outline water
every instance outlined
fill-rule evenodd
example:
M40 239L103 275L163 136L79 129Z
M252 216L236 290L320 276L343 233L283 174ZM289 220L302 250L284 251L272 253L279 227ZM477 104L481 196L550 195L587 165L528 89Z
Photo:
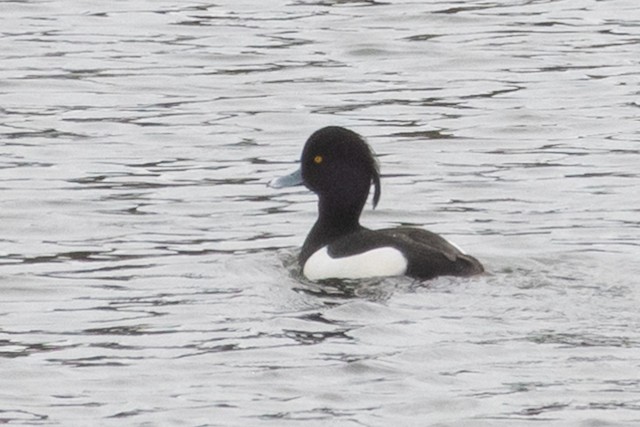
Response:
M634 426L640 424L639 198L640 129L639 74L640 11L633 0L375 2L371 1L192 2L106 1L4 1L0 5L0 374L0 422L13 425L252 426ZM267 181L294 168L303 142L311 132L327 124L343 125L364 134L380 156L384 190L378 210L365 212L363 223L374 228L410 223L442 233L485 262L489 275L466 279L442 278L426 282L395 278L320 286L299 278L294 255L315 218L315 198L302 188L285 191L266 188Z

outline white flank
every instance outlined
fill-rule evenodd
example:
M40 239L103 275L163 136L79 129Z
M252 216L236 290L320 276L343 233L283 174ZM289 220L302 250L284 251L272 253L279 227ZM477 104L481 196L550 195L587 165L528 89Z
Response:
M460 247L456 244L452 242L449 240L447 240L448 243L455 248L464 255L467 255L465 251Z
M380 276L393 276L402 275L406 272L407 266L407 260L399 250L389 247L378 248L359 254L347 257L339 258L332 258L328 253L327 247L325 246L314 253L307 261L304 266L303 271L304 276L311 280L320 280L332 278L345 279L355 279Z

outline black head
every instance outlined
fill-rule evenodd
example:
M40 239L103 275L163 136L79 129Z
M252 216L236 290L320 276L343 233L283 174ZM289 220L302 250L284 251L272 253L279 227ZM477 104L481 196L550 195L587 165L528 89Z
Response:
M372 150L360 135L347 129L336 126L328 126L313 133L306 142L301 159L301 166L302 178L305 185L319 196L322 203L324 199L351 209L359 205L358 213L362 210L372 183L375 187L373 202L374 209L377 204L381 195L379 169Z

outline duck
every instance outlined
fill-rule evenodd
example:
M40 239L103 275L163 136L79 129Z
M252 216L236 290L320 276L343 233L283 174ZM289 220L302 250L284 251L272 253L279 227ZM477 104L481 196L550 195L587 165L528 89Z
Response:
M298 259L303 275L312 282L330 279L359 279L392 276L407 276L419 279L430 279L440 276L471 276L484 272L484 266L474 257L467 254L438 234L424 229L404 226L374 230L364 227L360 222L360 217L373 185L373 209L378 205L381 195L380 169L373 150L360 134L340 126L327 126L316 131L307 139L301 154L299 170L271 181L270 187L279 188L304 185L318 196L318 217L303 243Z

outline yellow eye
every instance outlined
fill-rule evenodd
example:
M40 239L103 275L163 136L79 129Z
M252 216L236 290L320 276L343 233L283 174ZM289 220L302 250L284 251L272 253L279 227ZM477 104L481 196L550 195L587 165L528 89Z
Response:
M313 160L315 164L319 164L322 163L323 159L324 158L320 155L316 155Z

